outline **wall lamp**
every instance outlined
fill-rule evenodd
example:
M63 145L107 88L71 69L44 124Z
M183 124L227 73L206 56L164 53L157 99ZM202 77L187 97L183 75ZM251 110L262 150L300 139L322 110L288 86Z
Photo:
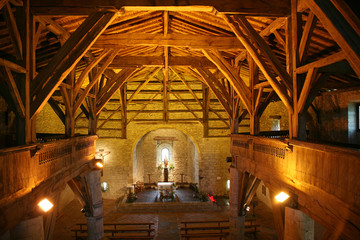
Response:
M45 198L39 202L38 205L44 212L48 212L53 206L53 204L46 198Z
M290 207L295 209L298 208L297 197L298 196L290 192L289 193L281 192L275 196L275 198L278 202L282 203L286 202L286 206Z
M290 196L287 194L283 192L281 192L275 196L275 198L278 202L282 202L281 203L287 200Z

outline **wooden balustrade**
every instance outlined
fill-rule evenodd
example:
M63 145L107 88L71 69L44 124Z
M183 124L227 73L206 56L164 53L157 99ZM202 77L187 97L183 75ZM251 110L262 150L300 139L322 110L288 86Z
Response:
M33 205L36 205L38 200L45 196L50 196L63 189L68 181L75 177L84 171L89 170L88 162L94 158L95 154L95 141L98 136L83 136L46 143L15 147L0 150L0 180L0 210L0 234L7 229L21 220L23 215L34 210Z
M286 139L282 140L246 135L237 135L233 134L231 138L231 151L234 157L233 162L238 169L242 171L246 171L264 181L269 188L274 191L282 189L286 189L292 194L297 197L299 208L323 225L328 228L344 227L341 231L348 237L360 235L360 179L359 175L360 167L360 153L358 150Z

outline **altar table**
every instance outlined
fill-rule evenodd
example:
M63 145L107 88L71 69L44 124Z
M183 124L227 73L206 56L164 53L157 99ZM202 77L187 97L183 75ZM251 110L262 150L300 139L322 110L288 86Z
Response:
M167 190L171 190L173 187L173 182L158 182L158 190L163 190L161 189Z

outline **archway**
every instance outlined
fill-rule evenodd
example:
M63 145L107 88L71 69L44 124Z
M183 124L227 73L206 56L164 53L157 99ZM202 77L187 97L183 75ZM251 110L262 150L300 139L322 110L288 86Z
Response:
M155 183L163 180L163 171L165 154L168 162L169 174L169 181L174 182L180 182L197 183L199 182L199 157L198 150L189 136L179 130L170 128L168 129L159 129L148 132L137 142L133 152L133 182L139 181L149 183L149 173L151 183Z

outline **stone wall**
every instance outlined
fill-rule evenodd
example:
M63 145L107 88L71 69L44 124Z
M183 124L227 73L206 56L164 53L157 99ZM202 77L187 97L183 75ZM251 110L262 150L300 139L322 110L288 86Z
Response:
M277 118L281 119L280 120L280 130L288 130L289 128L289 119L287 110L284 104L280 101L275 101L277 102L270 102L268 106L267 106L260 119L260 131L271 131L271 120Z
M151 174L151 182L156 182L163 181L163 170L157 167L157 160L158 156L157 145L160 141L155 139L158 137L168 137L174 139L173 144L174 155L170 157L168 166L172 165L176 168L169 170L169 181L177 182L181 181L181 174L184 174L184 182L198 182L198 178L195 178L196 172L195 174L196 168L198 172L198 159L195 154L195 145L189 137L180 131L175 129L159 129L147 133L136 145L133 157L134 175L134 181L138 181L148 182L148 174Z
M158 170L153 166L156 153L155 141L152 140L154 135L158 136L160 132L153 131L161 128L163 132L175 133L179 141L174 141L174 157L179 162L175 162L175 170L170 173L170 180L180 181L180 169L185 172L189 173L185 180L189 182L198 180L198 172L203 177L199 183L200 190L208 192L217 195L222 195L226 194L226 182L229 178L228 168L230 164L225 161L226 157L230 155L230 141L229 137L219 138L203 138L203 128L201 124L158 124L154 125L146 124L134 124L128 124L127 135L127 139L111 138L102 138L100 134L97 144L97 149L101 149L112 152L105 157L105 168L104 166L102 181L106 181L109 185L109 191L103 193L103 198L118 198L126 193L127 187L139 180L144 181L148 181L147 171L152 168L156 172L151 177L153 182ZM180 149L179 154L177 144L187 150ZM187 165L181 165L180 162L186 161ZM151 168L147 167L147 162L152 164ZM134 155L138 161L134 162ZM140 167L142 161L144 168ZM139 141L144 143L138 145ZM199 163L195 164L197 158ZM162 179L158 175L158 179Z
M316 114L313 110L307 111L310 113L307 117L307 128L309 131L309 137L312 139L322 141L335 142L359 144L360 142L360 132L356 131L356 112L355 110L356 104L360 103L360 90L354 90L345 92L341 91L327 92L316 98L313 103L317 112Z

